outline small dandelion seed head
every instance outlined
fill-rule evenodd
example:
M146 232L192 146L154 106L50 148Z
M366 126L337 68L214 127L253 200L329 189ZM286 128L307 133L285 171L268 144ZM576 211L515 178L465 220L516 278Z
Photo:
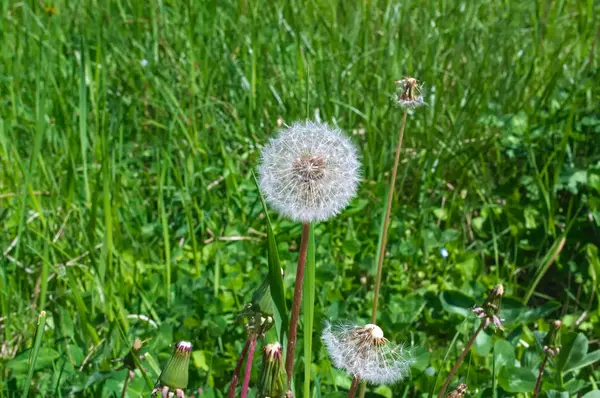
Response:
M395 82L397 86L397 95L396 102L401 106L408 109L413 109L426 104L423 99L421 87L416 79L411 77L406 77L406 78L399 80Z
M357 156L357 150L348 137L338 129L333 128L326 124L307 121L303 123L299 122L285 128L265 146L262 152L259 183L267 201L280 213L296 221L307 222L327 220L342 211L354 196L358 185L360 165Z
M402 380L410 375L410 366L413 361L411 353L401 345L394 344L386 339L381 328L373 324L363 326L341 323L331 325L328 322L322 334L322 339L327 349L334 366L344 370L352 376L373 384L393 384Z

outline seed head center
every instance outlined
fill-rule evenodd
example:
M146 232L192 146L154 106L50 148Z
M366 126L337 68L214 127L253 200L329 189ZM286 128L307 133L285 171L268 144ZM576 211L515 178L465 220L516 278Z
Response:
M323 178L325 173L325 158L321 155L309 155L301 157L295 161L292 166L296 176L300 180L304 182L312 182L317 181Z

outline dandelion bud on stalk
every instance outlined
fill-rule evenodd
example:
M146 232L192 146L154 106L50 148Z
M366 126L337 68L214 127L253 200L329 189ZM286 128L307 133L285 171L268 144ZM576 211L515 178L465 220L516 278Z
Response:
M499 284L491 291L487 299L481 307L477 307L472 310L479 318L484 319L484 328L487 328L492 322L498 329L503 330L502 319L498 316L500 309L503 293L504 295L504 290L503 285Z
M544 344L543 349L548 356L553 357L559 354L561 345L560 333L560 329L562 326L562 322L559 320L555 320L551 325L550 329L546 335L543 344Z
M358 380L362 380L374 384L393 384L402 380L410 375L410 366L413 361L411 353L402 346L392 343L385 338L382 330L379 326L372 324L361 326L350 324L327 324L322 334L322 339L332 361L335 367L342 369Z
M159 378L159 382L152 392L153 397L155 393L160 392L162 398L167 398L174 395L178 398L185 398L184 390L188 384L188 372L190 355L192 348L192 344L185 341L181 341L177 343L173 353L162 372Z
M555 320L550 326L550 328L545 337L543 341L543 349L545 354L541 364L533 395L534 398L538 397L541 388L546 365L548 360L554 357L559 354L561 345L560 338L560 329L562 326L562 322L559 320Z
M285 376L282 358L282 347L277 341L276 343L265 345L263 353L263 362L259 377L258 388L258 398L283 398L285 395Z
M471 348L476 338L481 331L489 326L493 323L498 329L503 330L502 321L499 315L504 289L502 285L498 283L490 292L487 298L482 305L483 306L473 308L472 312L476 314L482 321L465 346L462 352L445 381L443 386L438 395L438 398L442 398L445 397L445 393L453 378L468 352Z

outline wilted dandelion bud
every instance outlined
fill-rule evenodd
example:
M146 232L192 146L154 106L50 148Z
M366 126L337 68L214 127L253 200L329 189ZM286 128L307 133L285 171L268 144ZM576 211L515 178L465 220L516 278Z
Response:
M271 139L262 152L262 161L259 168L260 178L260 186L268 202L280 213L296 221L306 222L323 221L337 214L345 208L354 195L358 185L360 164L358 160L355 146L341 131L326 124L307 121L303 123L298 122L282 130L278 137Z
M503 330L502 323L502 319L498 316L500 309L502 298L504 291L503 286L500 284L493 288L484 304L480 307L473 308L472 312L474 312L480 318L484 319L485 324L484 328L486 328L492 323L501 330Z
M413 361L409 352L401 345L397 345L390 342L385 338L382 329L376 325L372 324L361 326L350 324L327 324L322 334L322 339L327 349L334 366L344 370L352 376L373 384L394 384L410 375L410 365Z
M411 77L406 77L406 78L399 80L395 82L397 86L397 103L404 108L413 109L420 106L425 105L422 94L421 93L421 89L416 79Z
M136 337L132 345L131 349L123 359L123 368L128 368L129 372L130 379L133 380L135 375L136 363L136 359L143 345L143 343L140 339Z
M249 334L258 336L263 335L274 325L274 320L273 316L274 308L274 303L270 293L269 278L267 277L255 292L250 303L246 305L237 318L244 317L248 319L246 326Z
M175 396L178 398L185 398L183 389L187 388L188 380L188 372L190 355L192 348L192 344L186 341L182 341L177 343L173 353L160 375L158 384L154 389L152 393L153 397L155 393L160 392L162 398L166 398Z
M285 396L285 373L283 368L282 353L282 346L277 342L275 343L269 344L264 347L262 367L260 372L258 386L258 398L281 398Z
M448 396L448 398L462 398L464 394L467 390L467 385L463 383L460 383Z
M543 345L544 343L543 349L546 353L548 355L552 357L556 356L560 351L561 342L560 341L560 329L562 326L562 322L559 320L555 320L551 325L549 330L544 339Z

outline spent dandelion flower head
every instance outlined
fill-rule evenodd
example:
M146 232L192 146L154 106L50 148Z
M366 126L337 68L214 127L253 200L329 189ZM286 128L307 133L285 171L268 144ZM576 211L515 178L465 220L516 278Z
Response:
M401 107L409 109L413 109L426 104L423 99L421 87L417 79L410 77L406 77L403 79L395 81L397 88L397 94L396 101Z
M501 303L504 292L503 285L499 284L492 289L482 306L473 308L472 311L474 313L485 322L484 328L486 328L493 323L498 329L503 330L502 320L499 316Z
M354 196L358 185L360 174L360 166L356 148L351 141L341 130L322 123L308 121L295 123L281 130L278 136L272 139L263 149L261 164L259 168L259 183L267 201L281 214L295 221L308 222L327 220L342 211Z
M382 330L379 326L372 324L361 326L349 323L339 323L335 324L327 323L322 335L322 339L326 348L335 367L342 369L352 376L373 384L393 384L402 380L410 375L410 366L413 362L412 355L403 345L394 344L386 339Z

